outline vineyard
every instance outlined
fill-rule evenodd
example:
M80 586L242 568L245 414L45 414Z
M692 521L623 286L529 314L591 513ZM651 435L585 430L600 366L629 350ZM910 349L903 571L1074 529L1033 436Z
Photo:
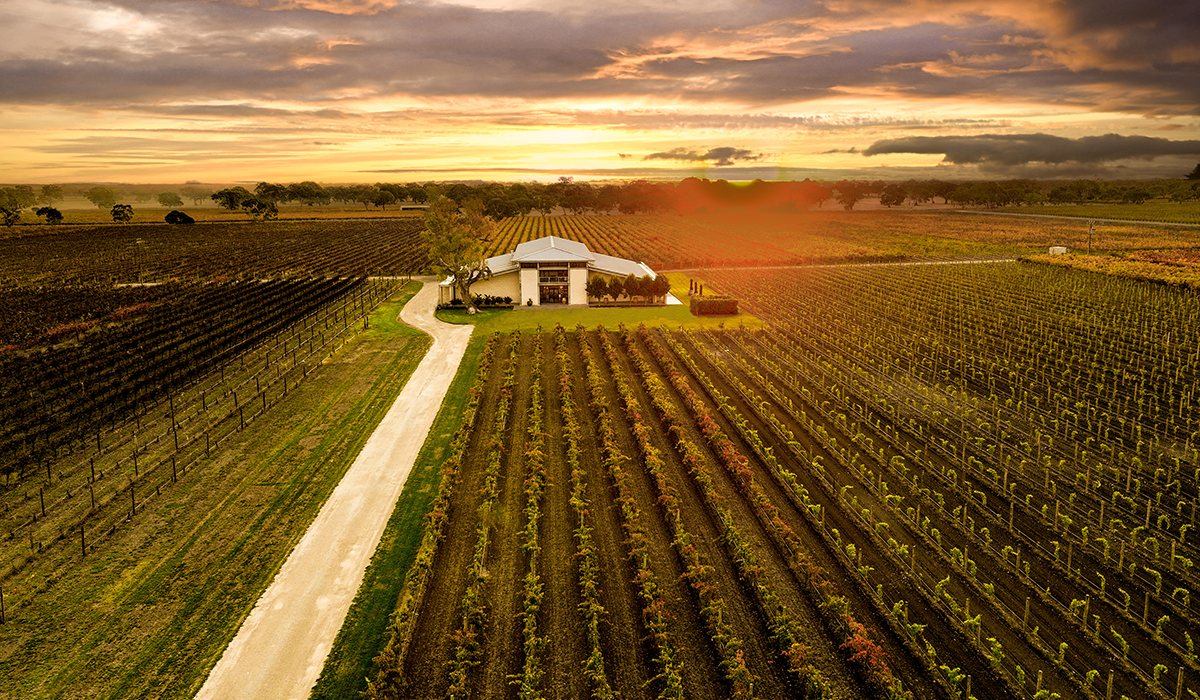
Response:
M395 276L419 272L426 267L425 245L419 236L425 225L419 216L364 220L321 220L195 224L183 225L146 224L46 227L32 227L0 236L0 279L59 286L69 286L175 280L250 279L287 276Z
M1086 248L1089 242L1087 222L994 216L944 211L813 211L802 214L749 213L687 216L665 215L584 215L512 218L503 220L485 249L488 256L510 252L521 242L552 235L584 242L592 250L647 263L654 270L721 267L772 266L959 258L1011 257L1032 252L1045 252L1049 245L1066 245L1073 249ZM1121 224L1098 225L1091 238L1096 252L1188 246L1189 232Z
M610 330L497 335L490 340L414 566L409 573L370 692L375 698L502 697L506 681L523 697L784 697L1167 698L1196 696L1195 615L1190 609L1197 544L1191 533L1200 481L1194 396L1200 382L1196 298L1167 288L1037 266L1011 264L705 272L708 283L736 296L771 325L760 331Z
M115 325L99 336L30 353L9 353L0 365L4 415L1 439L5 484L0 496L0 517L9 528L0 564L0 576L9 602L37 594L45 565L57 566L66 547L84 555L191 469L202 466L214 449L271 408L355 330L369 309L394 292L394 284L347 279L218 285L204 293L181 297L191 303L157 307L143 319Z

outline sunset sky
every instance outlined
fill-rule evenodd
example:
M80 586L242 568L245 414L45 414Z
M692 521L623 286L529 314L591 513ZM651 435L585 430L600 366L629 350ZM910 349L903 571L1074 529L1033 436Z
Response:
M824 2L724 0L466 0L456 2L372 0L0 0L0 179L4 184L71 182L401 182L462 179L513 180L672 178L753 179L1096 177L1109 178L1182 177L1200 161L1200 1L1180 0L829 0Z

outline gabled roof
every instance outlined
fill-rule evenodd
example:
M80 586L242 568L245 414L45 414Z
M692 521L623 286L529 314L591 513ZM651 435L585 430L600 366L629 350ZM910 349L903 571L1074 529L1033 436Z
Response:
M602 254L595 254L595 259L591 267L593 271L610 273L622 277L626 277L630 274L640 277L647 276L654 277L655 273L643 263Z
M596 258L583 243L568 240L553 236L549 236L519 244L511 255L511 262L515 263L528 262L563 262L592 261Z
M590 270L625 277L631 274L639 277L646 276L654 277L655 273L643 263L598 253L592 253L585 244L553 236L549 236L519 244L514 251L489 258L485 261L493 276L508 273L518 270L522 262L541 263L539 262L561 263L586 261ZM443 286L449 283L445 280Z

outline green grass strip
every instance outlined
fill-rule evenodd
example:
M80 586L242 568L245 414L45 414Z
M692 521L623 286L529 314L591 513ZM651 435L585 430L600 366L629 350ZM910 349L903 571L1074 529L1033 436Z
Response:
M476 331L469 343L458 372L450 387L411 472L341 629L332 648L310 698L334 700L360 697L376 670L373 659L388 642L390 617L397 604L406 575L422 539L425 516L435 496L442 463L447 456L472 386L487 335Z

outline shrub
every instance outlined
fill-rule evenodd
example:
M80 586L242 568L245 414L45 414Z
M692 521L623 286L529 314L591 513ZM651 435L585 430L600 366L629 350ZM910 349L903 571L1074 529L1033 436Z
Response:
M692 296L690 300L690 310L693 316L726 315L738 315L738 302L737 298L718 296Z

